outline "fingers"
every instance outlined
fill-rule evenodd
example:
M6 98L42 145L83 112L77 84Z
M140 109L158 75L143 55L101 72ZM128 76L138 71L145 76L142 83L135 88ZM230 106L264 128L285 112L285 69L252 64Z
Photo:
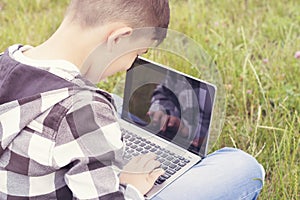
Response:
M148 114L151 118L152 122L151 122L154 127L158 127L159 125L159 130L163 132L163 133L167 131L168 130L173 132L171 133L174 133L178 131L182 137L188 137L189 135L189 128L182 123L180 119L181 118L175 117L177 116L168 115L161 111L157 111L155 112L148 112Z
M165 132L167 129L170 117L168 116L170 115L164 115L161 117L160 126L160 131Z
M129 164L130 163L135 164L139 162L142 157L142 155L139 155L134 157L130 160Z
M151 112L151 115L150 115L152 118L152 122L153 126L157 126L161 124L161 120L164 115L164 113L160 111L156 111L158 112Z
M183 124L182 125L180 128L180 132L181 136L186 137L190 136L189 135L189 128L187 127Z
M165 113L161 111L158 111L154 112L150 112L149 111L148 116L149 114L152 120L152 124L154 127L158 127L159 125L160 131L166 132L165 131L167 130L170 116L165 114Z
M153 153L146 153L148 154L143 154L141 155L141 159L139 160L139 164L144 168L152 162L150 161L154 161L156 159L156 155Z
M159 168L161 164L159 161L155 160L156 158L156 154L152 153L147 153L149 154L143 154L133 158L126 166L127 167L123 169L129 172L136 173L149 173L153 171L155 169Z
M178 129L180 125L181 120L178 117L166 114L166 113L161 111L157 111L153 112L150 111L146 114L149 116L150 116L152 121L151 121L153 126L157 126L160 125L160 129L163 131L164 131L168 128Z
M157 156L153 153L147 153L149 154L145 154L141 159L139 164L143 167L144 171L144 172L149 173L156 169L160 167L161 163L159 161L155 160Z
M170 116L169 122L168 123L168 127L170 127L174 129L178 129L180 125L180 119L179 118L174 116Z
M144 173L151 173L160 167L160 165L161 165L159 161L154 160L150 162L149 161L148 165L146 165L144 169Z
M159 168L160 169L156 169L152 171L149 175L149 180L147 180L154 183L159 177L165 173L165 171L163 169Z

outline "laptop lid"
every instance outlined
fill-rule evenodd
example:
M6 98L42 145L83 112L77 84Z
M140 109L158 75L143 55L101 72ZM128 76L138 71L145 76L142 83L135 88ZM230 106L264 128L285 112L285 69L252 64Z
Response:
M126 74L126 78L121 118L126 121L139 127L157 136L188 150L193 153L202 157L206 155L209 136L209 132L212 116L216 91L216 87L211 84L153 62L142 57L138 57Z

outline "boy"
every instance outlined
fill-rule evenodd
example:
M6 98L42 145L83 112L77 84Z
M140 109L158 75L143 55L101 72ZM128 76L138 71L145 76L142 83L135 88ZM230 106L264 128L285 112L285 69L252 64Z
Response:
M17 45L11 46L0 58L0 199L143 199L143 195L149 191L158 177L164 173L154 155L148 154L134 158L124 168L122 164L123 146L120 130L111 97L104 91L97 89L90 81L100 80L119 71L128 69L136 57L146 52L148 45L154 43L153 38L159 41L164 38L164 34L155 35L155 32L139 36L139 40L129 40L134 33L133 28L154 27L167 28L169 23L169 6L167 0L72 0L61 26L47 41L36 47ZM191 176L187 174L156 198L174 199L190 198L220 199L225 197L231 199L246 197L252 200L256 198L262 186L261 182L249 180L250 175L263 180L263 171L253 158L242 152L230 149L223 149L210 156L198 166L201 170L194 169L189 172L200 182L188 187L182 187ZM100 48L102 53L97 58L98 69L94 67L95 61L89 57L95 50ZM224 161L229 158L239 160L237 165L241 172ZM129 41L133 47L131 51L125 50L123 44ZM219 167L229 171L227 176L222 172L216 172ZM178 187L174 195L167 191ZM235 172L236 178L228 176ZM209 162L213 167L205 167ZM200 188L204 192L194 192ZM104 60L100 65L98 60ZM205 177L205 173L211 177ZM189 183L195 183L191 179Z

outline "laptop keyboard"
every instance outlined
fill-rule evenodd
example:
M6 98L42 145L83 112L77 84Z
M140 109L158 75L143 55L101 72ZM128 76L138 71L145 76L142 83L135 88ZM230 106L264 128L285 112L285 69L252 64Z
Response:
M161 164L161 168L165 169L165 174L161 176L156 180L155 184L161 184L173 175L188 163L191 161L187 159L182 156L176 154L158 145L151 142L150 141L124 129L122 129L123 137L123 139L126 145L124 157L125 160L129 160L133 157L137 156L141 154L145 154L151 152L156 154L157 155L157 159Z

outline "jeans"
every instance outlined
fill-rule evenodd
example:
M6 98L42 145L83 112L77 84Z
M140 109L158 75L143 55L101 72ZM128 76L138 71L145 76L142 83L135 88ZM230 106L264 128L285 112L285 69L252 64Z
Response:
M240 150L232 148L223 148L209 155L198 164L185 173L153 198L153 200L192 200L197 199L202 200L236 200L240 199L247 200L256 200L263 186L265 173L263 167L250 155Z
M265 173L264 168L250 155L238 149L230 148L223 148L207 156L203 160L188 171L168 186L153 198L153 200L207 200L256 200L263 186ZM122 106L122 98L113 95L118 113L120 113Z

